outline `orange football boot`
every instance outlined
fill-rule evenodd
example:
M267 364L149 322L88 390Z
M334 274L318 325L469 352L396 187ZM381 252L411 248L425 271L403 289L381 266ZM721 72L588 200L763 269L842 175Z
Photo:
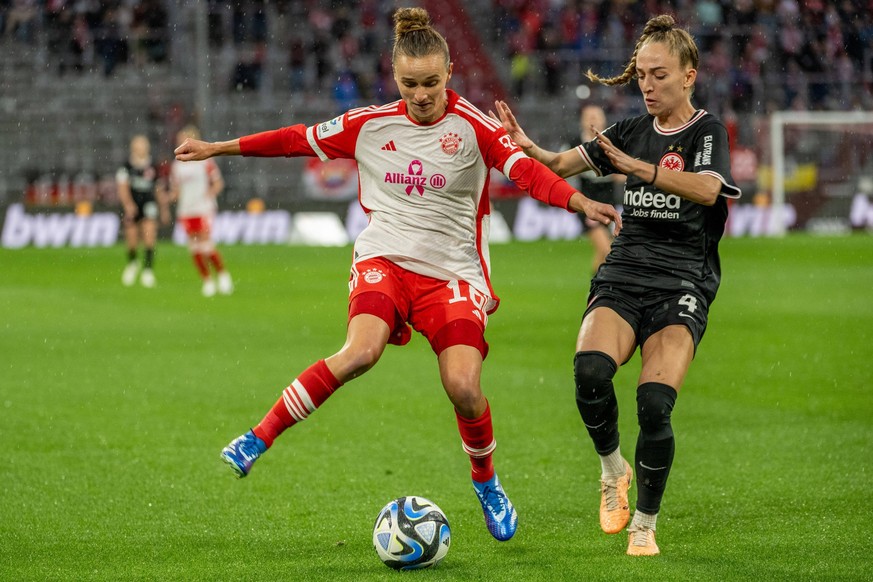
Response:
M634 526L629 527L629 539L627 555L634 556L657 556L660 552L655 540L655 530L651 529Z
M620 533L626 526L630 518L628 495L628 490L632 480L633 474L631 466L625 460L626 474L616 479L601 480L600 524L603 531L608 534Z

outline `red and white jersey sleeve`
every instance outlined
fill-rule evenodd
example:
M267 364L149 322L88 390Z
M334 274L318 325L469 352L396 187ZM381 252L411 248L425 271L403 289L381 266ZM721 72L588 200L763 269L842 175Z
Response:
M213 159L202 161L196 161L184 162L174 161L171 167L170 179L178 189L177 216L183 218L214 215L217 210L217 203L215 197L209 194L210 184L215 180L221 178L220 169Z

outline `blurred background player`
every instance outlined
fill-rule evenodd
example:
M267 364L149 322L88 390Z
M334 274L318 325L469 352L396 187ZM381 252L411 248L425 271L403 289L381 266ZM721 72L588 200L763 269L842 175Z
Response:
M636 447L637 503L629 531L627 554L646 557L661 553L655 541L656 522L674 456L675 439L670 420L677 395L708 324L708 310L722 280L717 244L723 235L728 214L726 197L737 198L742 194L731 177L728 132L720 120L691 103L699 60L697 45L687 30L676 27L672 16L660 15L649 20L622 75L603 79L589 71L590 80L608 85L620 85L636 79L648 113L621 120L579 147L558 154L541 149L527 137L504 102L495 103L505 128L524 151L564 177L592 169L600 175L619 173L627 176L624 200L624 227L615 239L606 260L592 280L588 303L577 339L574 369L578 410L601 461L600 527L609 535L622 531L630 519L627 492L634 473L619 449L618 405L612 380L620 365L628 361L639 346L642 363L636 394L639 431Z
M177 202L176 215L187 235L189 251L202 281L202 294L207 297L212 297L218 292L222 294L232 294L233 284L230 273L225 270L223 259L216 247L211 235L211 226L217 210L217 197L223 190L225 185L220 169L213 159L199 161L187 162L173 161L170 172L170 202ZM188 125L177 134L177 146L187 139L200 139L199 130L194 126ZM210 272L210 264L216 275L214 279Z
M489 223L487 185L490 169L495 167L537 199L567 210L583 212L605 223L622 220L613 207L590 201L553 173L524 154L497 123L446 86L453 72L447 42L431 25L428 13L420 8L400 8L394 14L395 38L392 56L393 75L402 99L385 105L353 109L329 121L310 126L300 124L224 142L209 143L190 139L175 150L178 160L204 160L216 155L279 156L317 156L323 160L339 158L356 159L359 169L359 201L368 213L368 225L356 240L349 286L349 309L346 342L338 352L309 366L289 385L259 424L224 447L222 457L240 478L249 474L253 464L286 429L307 418L345 383L368 371L377 363L388 343L403 345L410 341L410 326L427 338L437 358L441 382L453 406L464 450L470 458L473 485L490 534L500 542L515 535L518 516L495 472L492 457L495 446L490 406L481 389L481 369L488 350L484 335L488 315L496 311L499 301L491 287L488 242Z
M596 201L617 206L621 204L619 184L624 182L624 177L620 175L600 176L593 170L588 170L575 177L579 181L574 185L589 198ZM606 129L606 116L602 107L594 104L586 104L580 109L579 124L579 132L577 138L570 141L564 149L570 149L595 138L594 130L601 131ZM592 276L605 260L611 245L613 237L610 227L584 217L585 233L593 247L591 271Z
M153 269L155 247L159 216L163 222L169 223L169 212L163 196L158 192L158 169L152 161L150 143L145 135L139 134L132 137L130 144L129 158L116 174L116 180L119 198L123 207L123 219L128 263L122 274L122 281L125 286L133 286L139 274L141 284L149 289L155 286L156 281ZM141 275L136 253L141 241L144 248L144 256Z

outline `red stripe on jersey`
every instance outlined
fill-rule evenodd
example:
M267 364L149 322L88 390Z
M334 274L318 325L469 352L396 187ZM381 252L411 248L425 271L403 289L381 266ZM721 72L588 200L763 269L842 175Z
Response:
M490 277L490 266L483 253L483 247L489 242L485 239L482 227L485 214L489 215L491 210L490 203L490 199L487 194L489 190L490 177L486 177L484 188L485 193L481 196L477 212L476 225L476 248L479 261L483 271L484 279L488 287L488 291L493 300L493 305L492 309L488 310L487 314L492 314L499 306L500 300L493 288Z
M392 113L399 111L399 101L397 101L381 106L371 106L364 108L359 108L353 109L348 112L348 119L351 120L359 117L377 114Z
M465 113L475 118L492 131L496 131L502 129L502 125L493 120L467 101L463 99L460 99L456 105L456 109Z

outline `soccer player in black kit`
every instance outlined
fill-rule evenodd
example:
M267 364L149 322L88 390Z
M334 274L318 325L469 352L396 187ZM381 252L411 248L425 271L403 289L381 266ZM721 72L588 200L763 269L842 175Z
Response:
M618 183L624 184L624 177L619 174L614 174L605 176L599 175L593 170L588 170L574 177L579 183L570 183L585 193L586 197L606 204L617 205L622 204L618 195ZM589 102L580 109L578 136L562 147L569 148L594 139L596 131L603 131L607 128L605 111L598 105ZM592 245L593 249L591 274L595 274L599 267L605 260L611 246L613 235L607 226L587 218L580 217L584 220L585 233Z
M628 555L651 556L660 553L655 540L656 520L675 452L671 415L678 393L707 325L708 309L716 294L721 276L717 245L724 231L728 210L726 197L737 198L741 193L731 177L727 132L720 120L691 104L699 59L696 44L688 32L675 26L673 17L661 14L649 20L622 75L604 79L589 71L590 80L609 85L625 84L636 78L648 113L618 122L576 148L559 153L541 150L525 134L504 102L495 103L505 128L526 153L565 177L590 169L601 175L620 173L627 177L624 196L623 229L613 242L610 253L594 277L577 341L574 368L577 407L602 462L600 524L605 533L619 533L630 520ZM618 411L612 377L640 346L642 366L637 389L637 413L640 430L636 445L637 505L631 522L627 494L634 472L619 450Z
M154 251L157 237L157 221L160 216L164 222L169 222L169 216L164 197L158 193L158 171L151 157L149 139L144 135L136 135L131 139L129 158L116 174L116 180L119 198L124 210L123 222L124 226L128 263L122 274L122 282L126 287L134 284L138 275L143 286L150 288L155 286L156 282L153 270ZM142 273L140 273L136 255L141 237L145 251Z

